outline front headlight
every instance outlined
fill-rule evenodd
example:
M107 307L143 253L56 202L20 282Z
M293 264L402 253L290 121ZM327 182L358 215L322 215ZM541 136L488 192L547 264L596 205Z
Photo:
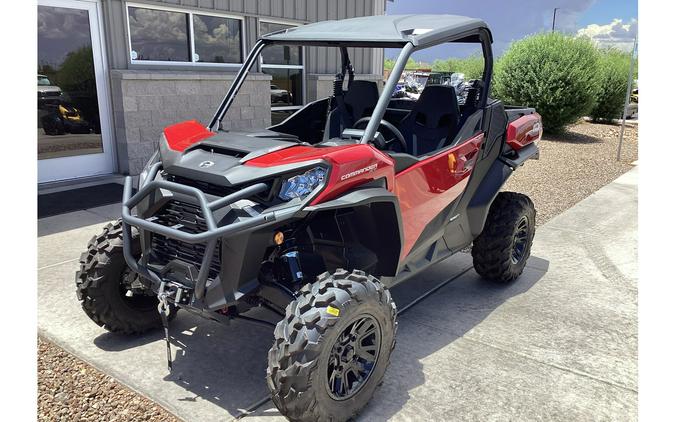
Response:
M302 174L291 177L283 181L279 194L279 198L285 201L291 200L295 198L304 198L317 188L323 184L326 178L327 172L326 168L322 167L315 167Z
M149 170L151 166L159 161L159 152L157 149L149 159L139 176L139 185L138 183L139 188L143 186L146 178L147 178L149 171Z

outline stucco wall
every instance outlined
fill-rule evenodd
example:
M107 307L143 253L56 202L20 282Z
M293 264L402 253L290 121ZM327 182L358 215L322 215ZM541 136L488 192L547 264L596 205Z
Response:
M119 172L135 175L139 173L156 148L159 137L164 127L182 121L195 119L206 125L210 120L225 94L233 78L233 74L223 74L188 72L172 72L116 70L111 72L114 119L117 149L120 167ZM224 129L244 129L256 127L268 127L271 123L269 86L271 77L264 74L250 74L236 97L223 122Z

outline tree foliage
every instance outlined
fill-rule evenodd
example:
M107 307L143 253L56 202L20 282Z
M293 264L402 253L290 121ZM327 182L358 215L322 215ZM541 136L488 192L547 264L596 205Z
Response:
M445 60L437 59L434 61L431 67L434 72L443 72L464 73L466 80L474 79L478 79L482 78L484 67L484 60L482 55L477 54L464 58L460 58L452 57Z

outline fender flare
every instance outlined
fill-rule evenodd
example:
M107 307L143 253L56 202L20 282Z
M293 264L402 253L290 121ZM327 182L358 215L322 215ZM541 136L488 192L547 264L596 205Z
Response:
M383 241L382 247L373 251L378 257L379 276L396 276L398 265L404 239L399 201L397 196L383 187L365 187L360 189L354 190L339 197L323 203L306 207L305 211L310 213L310 219L312 214L324 211L361 207L367 207L375 214L373 220L377 226L376 231L382 234L387 241Z
M514 171L514 169L497 158L490 167L486 175L477 188L467 207L467 216L472 236L475 238L483 231L484 225L491 205L504 184Z

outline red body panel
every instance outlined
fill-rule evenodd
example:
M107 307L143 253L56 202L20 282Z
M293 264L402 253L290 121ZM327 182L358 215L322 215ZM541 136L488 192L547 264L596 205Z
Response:
M517 151L534 141L537 141L541 139L542 133L541 116L537 113L523 116L508 124L506 143Z
M314 205L332 199L355 187L376 179L385 178L388 190L395 192L399 200L403 223L404 246L400 256L401 260L407 256L424 229L443 209L460 196L465 188L476 161L485 135L481 134L449 150L445 150L418 163L395 175L393 158L368 144L358 144L320 148L299 145L272 152L245 162L246 166L269 167L322 159L330 165L329 179L325 187L310 204ZM195 120L176 124L163 129L169 148L181 152L195 143L215 135ZM540 118L538 114L520 117L509 125L507 137L518 145L524 145L540 137ZM534 128L539 131L533 136Z
M334 198L354 187L381 178L386 178L388 190L392 190L394 183L394 161L387 155L368 144L359 144L346 147L328 154L324 157L332 166L328 182L324 190L312 201L312 205Z
M164 135L167 141L169 148L176 151L182 152L195 143L214 135L216 134L210 131L195 120L190 120L169 126L164 129Z
M394 181L394 162L389 156L367 144L357 144L353 145L319 148L299 146L284 149L247 161L245 165L264 167L274 166L321 159L327 162L331 168L328 181L325 188L310 204L314 205L332 199L354 187L379 178L386 178L388 187L391 191Z
M402 215L404 235L404 245L400 256L401 260L407 256L427 224L455 199L459 197L465 188L476 161L484 135L481 133L468 141L449 150L444 151L412 166L396 175L394 192L398 195Z

